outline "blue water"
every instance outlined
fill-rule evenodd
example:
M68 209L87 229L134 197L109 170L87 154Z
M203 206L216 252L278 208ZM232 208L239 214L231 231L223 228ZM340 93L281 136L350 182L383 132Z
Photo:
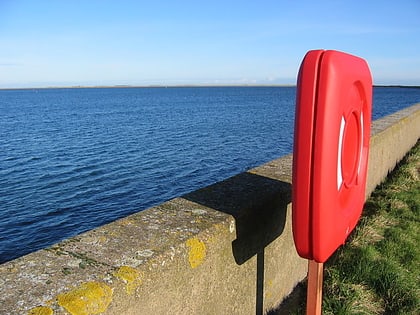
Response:
M295 93L295 87L185 87L181 88L109 88L73 89L0 90L0 263L55 243L63 239L223 179L291 152L292 148ZM374 88L374 119L391 113L420 101L420 89L394 88Z

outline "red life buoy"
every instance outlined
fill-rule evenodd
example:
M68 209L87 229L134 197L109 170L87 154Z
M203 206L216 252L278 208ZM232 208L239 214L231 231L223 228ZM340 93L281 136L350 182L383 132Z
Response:
M307 53L299 70L296 105L295 130L293 162L293 234L298 253L303 257L324 263L332 253L344 242L359 220L364 202L370 134L372 91L372 78L367 64L363 59L341 52L329 50L315 50Z

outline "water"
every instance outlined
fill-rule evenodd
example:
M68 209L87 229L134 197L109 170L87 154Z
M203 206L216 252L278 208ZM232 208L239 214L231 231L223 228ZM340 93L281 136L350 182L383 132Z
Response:
M292 148L295 93L295 87L187 87L181 88L147 88L0 90L0 263L55 243L63 239L223 179L291 152ZM378 118L420 101L420 89L375 88L373 118Z

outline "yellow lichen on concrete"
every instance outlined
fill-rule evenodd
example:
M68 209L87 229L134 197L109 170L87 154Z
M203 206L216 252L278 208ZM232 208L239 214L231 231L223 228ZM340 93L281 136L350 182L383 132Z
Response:
M88 244L104 244L108 242L108 238L107 237L102 235L103 236L86 236L81 239L83 243Z
M78 287L68 292L58 295L57 298L58 304L66 309L71 315L90 315L99 314L105 312L112 300L113 291L109 286L104 283L91 281L91 282L83 283Z
M128 218L123 218L125 219L121 219L118 221L121 226L128 226L133 224L132 220L131 220Z
M188 247L189 249L188 254L188 258L191 268L195 268L202 264L206 256L206 247L204 242L199 240L198 238L191 238L186 241L187 248Z
M116 277L122 280L126 283L126 290L128 294L132 294L141 284L142 283L141 274L138 270L132 267L128 266L121 266L114 274Z
M28 315L53 315L53 310L49 307L43 306L39 306L34 308L33 307L30 311L29 309Z

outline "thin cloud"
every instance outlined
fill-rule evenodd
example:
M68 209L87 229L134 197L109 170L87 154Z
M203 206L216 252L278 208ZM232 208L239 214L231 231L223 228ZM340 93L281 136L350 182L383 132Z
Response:
M19 67L24 65L22 63L10 62L0 62L0 67Z

